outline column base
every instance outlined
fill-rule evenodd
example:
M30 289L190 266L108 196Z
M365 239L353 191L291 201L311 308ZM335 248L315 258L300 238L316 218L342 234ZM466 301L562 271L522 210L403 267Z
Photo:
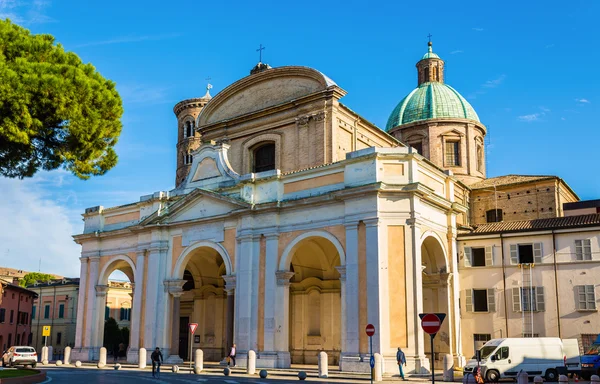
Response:
M169 355L167 359L166 358L165 363L170 364L176 364L180 365L183 364L184 361L180 356L176 355Z
M289 368L291 365L290 355L289 352L265 351L257 354L257 358L256 365L257 368Z
M127 363L132 364L137 364L139 360L139 348L129 348L129 349L127 352Z
M71 360L73 363L77 361L85 362L89 362L98 360L99 356L99 348L89 347L82 347L78 348L73 348L71 352Z
M367 372L367 373L371 371L369 360L369 356L366 357L366 359L358 353L342 353L340 357L339 363L340 371L345 372L356 372L358 373Z
M407 361L406 370L408 373L417 374L432 374L430 369L431 365L430 361L427 357L423 356L421 357L407 357Z

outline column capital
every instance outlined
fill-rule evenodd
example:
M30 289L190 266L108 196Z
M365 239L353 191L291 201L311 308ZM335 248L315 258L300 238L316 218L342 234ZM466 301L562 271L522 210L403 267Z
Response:
M341 281L345 281L346 279L346 265L339 265L341 266L336 266L335 268L340 274L340 279Z
M138 257L142 257L146 256L147 249L143 248L145 249L139 249L139 247L136 251L136 256Z
M277 284L279 286L289 286L290 282L289 280L296 274L294 272L286 271L278 271L276 272Z
M362 220L366 227L374 227L378 226L383 223L382 222L379 218L375 217L376 218L371 218Z
M154 252L163 252L168 250L168 241L153 241L148 248L148 251L153 253Z
M86 257L83 256L79 258L82 265L83 264L87 264L89 260L89 259L90 258Z
M235 289L236 285L236 275L224 275L222 276L225 281L225 290L228 294L232 294Z
M172 279L167 279L169 280L164 280L163 283L165 291L172 295L174 297L180 297L183 293L183 287L187 281L186 280Z
M278 240L280 236L280 234L278 233L269 233L264 235L267 241L268 240Z
M346 231L351 230L358 230L358 225L360 221L358 220L354 220L350 221L345 221L343 225L345 226Z
M95 288L97 297L105 297L109 289L109 286L107 285L96 285Z

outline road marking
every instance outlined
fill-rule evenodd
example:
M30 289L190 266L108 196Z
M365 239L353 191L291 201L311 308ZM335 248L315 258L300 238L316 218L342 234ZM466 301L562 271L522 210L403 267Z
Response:
M232 384L239 384L239 382L231 380L224 380L225 383Z
M39 384L43 384L50 383L52 380L52 378L48 376L47 375L47 379L41 383Z

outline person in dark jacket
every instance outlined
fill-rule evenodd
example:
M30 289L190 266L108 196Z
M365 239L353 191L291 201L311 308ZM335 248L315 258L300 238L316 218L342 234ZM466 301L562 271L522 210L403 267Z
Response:
M157 377L160 378L160 365L162 364L163 360L163 356L158 347L156 347L155 351L151 354L152 368L152 373L153 377Z
M399 368L399 372L402 379L402 380L406 380L404 376L403 368L403 364L405 367L406 363L406 360L404 352L402 351L400 347L398 347L396 357Z

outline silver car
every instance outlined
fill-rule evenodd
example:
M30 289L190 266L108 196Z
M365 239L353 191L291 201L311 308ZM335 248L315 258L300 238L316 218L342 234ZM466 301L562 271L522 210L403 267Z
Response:
M5 351L2 357L2 367L7 367L5 366L13 367L16 365L22 365L24 366L31 365L32 369L36 367L37 359L37 353L33 347L25 346L14 346Z

